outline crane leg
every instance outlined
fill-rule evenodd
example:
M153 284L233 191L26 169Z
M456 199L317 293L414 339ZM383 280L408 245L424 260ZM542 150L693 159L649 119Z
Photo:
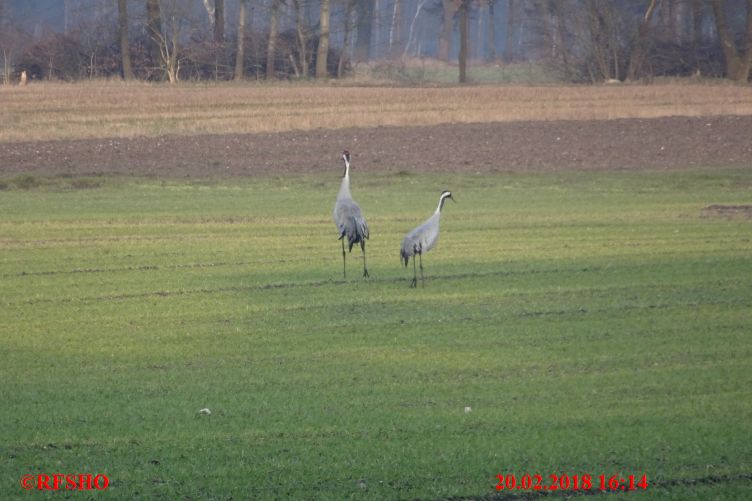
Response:
M413 288L415 288L417 284L417 276L415 260L415 256L413 255L414 275L413 279L412 279L410 287Z
M363 257L363 265L364 269L363 276L365 277L369 277L369 274L366 265L365 243L365 242L361 239L361 246Z
M343 278L346 278L346 256L344 244L344 239L341 239L342 245L343 268Z
M423 269L422 260L422 253L419 254L420 264L421 278L421 282L423 287L425 286L424 279Z

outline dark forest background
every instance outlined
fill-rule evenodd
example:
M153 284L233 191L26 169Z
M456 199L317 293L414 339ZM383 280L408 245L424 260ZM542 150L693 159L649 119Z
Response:
M16 82L24 71L30 80L75 80L116 77L158 81L323 78L347 76L356 66L374 63L402 65L429 59L458 65L460 82L466 80L466 66L525 62L545 65L563 81L582 82L649 80L656 76L702 76L748 81L752 64L752 0L281 0L0 0L0 55L5 83Z

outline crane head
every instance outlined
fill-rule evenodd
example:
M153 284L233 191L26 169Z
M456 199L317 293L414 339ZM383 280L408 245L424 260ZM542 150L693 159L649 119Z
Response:
M348 176L349 167L350 163L350 153L348 150L344 150L342 156L342 157L344 161L344 172L343 176Z
M444 203L447 198L452 199L456 204L456 200L453 197L451 192L447 190L446 190L441 193L438 207L436 213L440 212L443 208Z

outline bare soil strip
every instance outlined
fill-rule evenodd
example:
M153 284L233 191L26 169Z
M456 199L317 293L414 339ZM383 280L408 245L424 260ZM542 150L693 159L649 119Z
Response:
M544 170L660 169L752 166L752 116L713 116L709 117L673 117L646 119L499 122L405 127L379 127L270 133L37 141L0 144L0 176L7 177L23 174L61 175L110 174L169 178L220 178L266 174L281 175L338 171L340 151L350 149L359 172L407 172L419 171L478 172Z
M752 218L752 205L723 205L715 204L705 207L703 210L703 215L732 217L737 216Z

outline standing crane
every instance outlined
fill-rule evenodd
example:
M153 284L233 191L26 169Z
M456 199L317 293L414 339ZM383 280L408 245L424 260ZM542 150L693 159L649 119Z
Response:
M349 248L348 252L351 252L353 245L359 242L361 247L363 256L363 277L370 277L366 265L365 240L369 238L369 229L365 218L362 214L360 207L352 198L350 192L350 180L349 176L350 164L350 155L349 151L345 150L342 155L344 162L344 173L340 188L337 197L333 213L334 221L337 227L339 234L339 238L342 242L343 275L346 279L346 258L344 237L347 237Z
M402 262L406 268L411 257L413 258L414 274L410 287L417 287L417 275L415 267L415 255L417 255L420 261L421 281L424 287L424 281L422 259L422 253L427 252L433 248L438 240L440 217L445 200L449 198L456 202L450 191L443 191L440 196L439 203L433 215L427 219L424 223L412 230L406 235L401 245L400 253Z

